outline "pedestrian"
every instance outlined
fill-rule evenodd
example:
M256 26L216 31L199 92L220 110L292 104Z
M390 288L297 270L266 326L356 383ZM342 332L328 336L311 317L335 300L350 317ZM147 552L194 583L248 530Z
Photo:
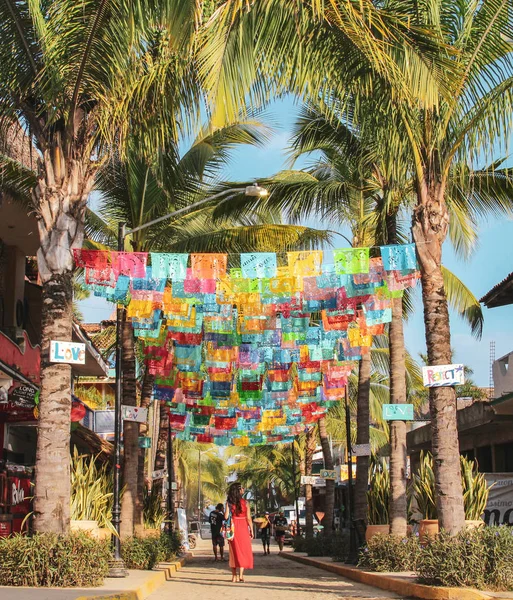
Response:
M218 548L219 550L220 560L224 562L224 550L225 540L221 532L224 518L224 505L220 502L209 515L209 519L211 530L211 535L214 555L215 557L214 562L218 561Z
M260 530L261 532L261 538L264 552L264 556L270 554L270 549L271 527L271 523L269 517L269 512L265 512L261 526Z
M274 518L275 534L275 539L278 544L280 552L283 550L284 544L285 533L288 525L288 522L284 515L283 511L280 511L278 516Z
M231 517L233 537L228 539L229 543L229 562L232 572L232 582L244 582L244 569L253 569L253 553L252 549L253 527L249 504L244 499L242 495L244 491L240 483L236 482L229 487L225 511L225 521Z

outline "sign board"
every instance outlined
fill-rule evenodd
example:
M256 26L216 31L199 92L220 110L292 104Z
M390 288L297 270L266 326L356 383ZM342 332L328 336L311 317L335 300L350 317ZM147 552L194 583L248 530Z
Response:
M382 407L382 415L384 420L392 420L409 421L413 421L414 417L413 404L384 404Z
M58 363L77 364L85 364L85 356L86 352L84 343L78 343L62 341L56 341L52 340L50 346L50 362Z
M326 483L326 481L324 478L315 476L301 476L301 484L304 485L311 485L317 487L325 487Z
M177 482L176 481L172 481L171 484L171 489L174 491L176 491L178 488Z
M483 516L486 525L493 526L504 525L513 526L513 476L509 473L505 474L497 473L485 474L485 479L488 485L491 486L486 507Z
M9 402L18 407L32 408L36 405L36 401L39 396L39 391L33 387L25 384L16 384L9 389L8 398Z
M139 448L143 448L146 449L151 448L151 438L149 437L142 436L138 438L138 444Z
M335 480L336 478L336 470L321 469L320 473L320 477L324 479Z
M464 384L464 366L461 364L452 364L450 365L444 365L428 366L422 367L423 377L423 383L424 387L446 387Z
M355 444L352 448L352 454L357 457L360 456L370 456L371 454L371 449L370 444Z
M152 472L152 479L155 480L161 479L165 477L167 474L167 470L165 469L159 469L161 470L156 470Z
M148 409L146 408L137 407L122 405L122 419L126 421L138 422L139 423L147 423L147 417Z
M177 508L176 511L178 526L179 529L182 534L182 543L186 550L190 550L188 538L188 528L187 517L185 509L181 508Z

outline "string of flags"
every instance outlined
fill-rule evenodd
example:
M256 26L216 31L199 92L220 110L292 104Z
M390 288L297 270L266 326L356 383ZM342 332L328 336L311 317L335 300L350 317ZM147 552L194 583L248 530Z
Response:
M85 269L86 284L95 295L126 306L126 315L142 343L147 368L155 377L155 398L169 406L171 426L178 439L227 445L246 446L287 442L316 422L342 396L355 362L370 351L373 336L383 334L385 325L392 320L392 299L415 285L419 277L414 244L380 247L380 256L371 256L369 247L334 250L334 264L323 264L323 251L287 252L285 264L281 264L276 253L211 254L145 253L81 250L74 250L75 265Z

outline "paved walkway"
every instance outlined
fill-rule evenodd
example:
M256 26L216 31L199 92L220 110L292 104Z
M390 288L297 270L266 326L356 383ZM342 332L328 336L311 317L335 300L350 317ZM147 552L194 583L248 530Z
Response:
M169 600L173 599L196 600L317 600L401 599L400 596L351 581L316 568L299 564L279 557L277 546L271 547L272 554L264 558L260 541L254 541L255 563L255 570L245 572L245 583L232 583L228 563L214 563L210 543L205 540L200 542L194 552L195 556L175 577L150 596L148 600Z

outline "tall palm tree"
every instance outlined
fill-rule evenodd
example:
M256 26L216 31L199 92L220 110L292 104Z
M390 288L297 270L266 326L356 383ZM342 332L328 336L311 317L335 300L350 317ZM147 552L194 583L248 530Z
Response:
M409 12L413 25L431 28L448 47L444 54L451 53L456 70L449 85L452 92L450 98L440 96L438 102L430 107L413 108L395 105L390 98L383 98L379 111L387 117L386 128L394 155L400 159L406 158L411 168L416 201L413 213L412 231L420 264L427 350L430 365L451 364L452 358L448 302L442 267L442 245L448 235L465 250L471 249L477 236L476 222L487 213L512 214L512 181L507 171L501 169L493 154L510 133L510 122L502 117L511 112L513 95L512 27L509 3L498 0L492 0L482 3L438 0L421 5L409 1L388 3L390 7L399 5L404 14ZM441 527L453 533L459 531L464 523L456 411L455 389L442 387L430 389L430 409L432 421L432 448L435 458L435 477L438 513ZM483 155L493 162L490 167L476 172L474 165L483 162ZM461 224L459 229L452 226L458 217Z
M101 194L98 213L88 212L86 231L91 242L115 247L118 222L125 222L130 229L141 226L167 214L192 205L208 196L219 171L228 159L230 150L238 144L263 144L267 139L268 128L253 118L215 130L204 126L185 152L180 153L179 143L170 146L165 154L150 161L137 153L135 139L125 161L118 159L110 162L99 172L95 187ZM271 211L262 211L242 220L232 219L228 216L218 221L212 221L212 207L204 206L139 231L127 237L127 246L136 252L149 251L234 251L283 250L314 245L327 239L329 234L308 228L282 224ZM122 536L131 536L134 529L143 528L142 516L144 473L138 441L140 425L136 423L125 423L123 476L126 487L122 504ZM129 325L123 329L123 403L130 405L137 405L133 331ZM168 437L163 431L160 438L158 462L162 462ZM142 400L146 403L150 400L146 395Z
M87 0L78 3L73 0L50 0L43 2L19 1L0 4L0 35L3 41L0 50L0 122L19 121L25 127L35 148L34 153L38 158L38 173L32 190L32 207L37 216L40 241L38 263L43 289L41 386L34 500L35 528L40 531L65 532L69 526L69 418L71 406L70 365L49 363L50 339L71 340L73 248L80 248L83 242L86 205L98 168L108 159L111 149L125 140L128 129L145 130L144 147L148 152L162 146L164 139L176 132L176 122L171 118L167 107L186 98L192 102L199 96L194 69L192 37L196 21L197 5L193 0L178 3L165 1L141 3L130 0Z

